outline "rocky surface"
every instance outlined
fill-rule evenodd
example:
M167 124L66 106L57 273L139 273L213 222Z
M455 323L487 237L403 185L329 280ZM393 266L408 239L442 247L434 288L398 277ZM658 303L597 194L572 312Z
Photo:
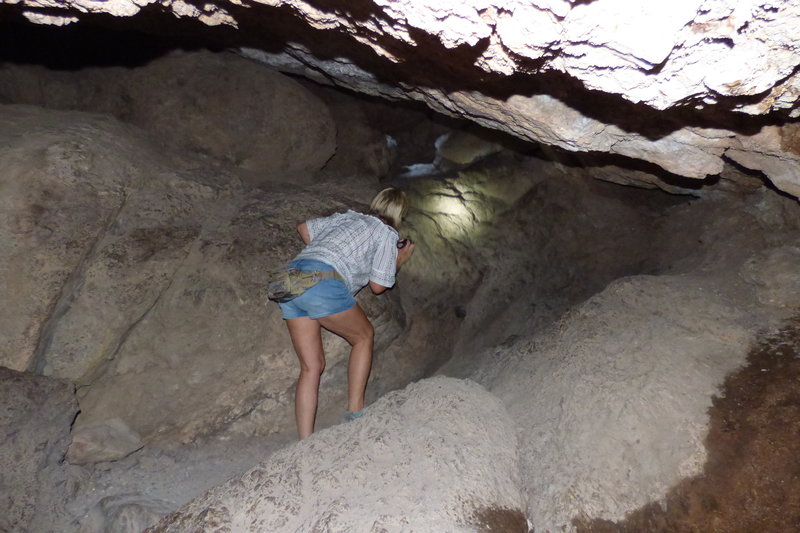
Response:
M415 516L427 517L435 529L520 531L567 527L575 515L616 519L649 499L658 499L675 481L700 471L709 402L724 374L739 365L754 333L799 306L796 271L800 217L795 200L773 192L741 167L727 166L717 185L694 189L679 180L665 184L652 166L637 166L619 158L575 157L560 151L524 146L524 153L473 129L402 118L403 113L279 81L275 83L325 111L306 127L336 125L337 155L320 169L315 161L302 180L286 168L264 179L238 160L165 138L164 130L139 128L106 114L47 109L29 105L0 105L1 183L0 235L3 309L0 313L1 364L77 383L81 412L72 431L71 461L43 470L52 482L24 486L25 498L14 498L8 514L26 520L34 496L46 510L28 530L92 533L140 530L182 506L159 527L192 529L213 519L242 526L373 528L376 519L386 531L403 531ZM347 349L342 340L326 335L327 369L323 379L319 432L306 442L293 443L292 390L298 366L276 307L263 302L262 271L291 257L301 245L292 228L298 219L364 205L398 161L430 164L434 175L396 178L413 200L405 231L418 243L414 259L403 267L397 289L377 298L365 293L358 298L376 327L376 355L367 417L352 424L325 429L341 421ZM40 81L66 102L113 74L98 72L44 74ZM14 80L31 87L38 78L20 66L1 75L3 90L14 90ZM187 106L161 106L161 124L182 119ZM668 188L681 197L606 183L594 179ZM57 423L58 457L66 451L65 420ZM437 378L402 387L437 371L458 379ZM10 399L12 418L26 410ZM233 476L233 480L202 497L202 492ZM296 158L306 159L310 145L300 145ZM5 442L0 453L17 453ZM286 515L284 526L269 522Z
M0 366L0 461L3 465L0 484L0 531L48 531L52 521L61 521L66 514L64 496L77 488L69 482L62 464L70 439L70 426L78 410L73 383L15 371Z
M157 2L175 16L196 19L206 25L236 28L241 35L225 42L247 45L244 53L276 68L373 95L422 101L439 112L466 118L484 126L570 151L611 153L651 162L670 174L699 179L720 174L727 159L766 175L777 187L795 196L800 195L800 180L796 170L800 157L792 141L790 117L796 117L800 58L794 43L800 7L790 2L692 0L664 3L644 3L631 0L504 2L485 0L462 2L372 0L354 9L349 3L300 0L245 1L232 4L208 2L201 7L179 0ZM57 25L77 21L94 12L136 18L143 8L152 12L154 0L95 3L82 0L24 1L15 3L31 22ZM754 115L770 116L768 120L750 119Z
M708 409L725 376L742 365L753 339L800 305L785 269L789 261L797 265L797 248L791 244L800 230L800 219L796 209L780 221L774 216L791 202L770 195L752 195L742 202L706 201L702 215L695 205L685 204L672 207L662 228L649 236L669 256L654 254L650 269L656 275L621 278L563 316L545 332L529 335L528 317L519 313L506 314L508 338L472 360L473 371L464 370L471 362L451 360L442 371L475 379L501 398L519 427L521 468L528 497L528 516L537 531L571 530L573 518L587 516L619 521L635 508L660 499L672 485L701 472L706 459L705 439L708 431ZM519 309L536 301L535 295L518 295ZM680 237L694 232L694 240Z
M662 497L668 488L683 478L699 473L706 458L703 443L712 393L727 373L742 365L754 330L748 330L745 313L724 303L688 277L659 277L621 279L562 319L551 334L514 342L502 349L489 373L500 372L489 387L502 399L519 426L522 469L528 496L528 509L536 530L553 531L568 528L573 517L583 515L619 520L632 509Z
M369 407L363 418L316 433L308 439L274 454L266 461L208 492L159 522L148 532L221 531L259 532L370 531L470 532L480 528L490 531L500 525L515 525L502 531L527 532L518 474L515 427L502 404L475 383L440 377L422 381L388 395Z
M53 108L105 113L142 128L168 147L188 149L236 166L246 171L245 177L259 184L275 176L300 178L320 170L336 151L337 128L327 105L293 80L231 53L175 52L133 68L115 67L88 67L78 71L50 70L35 67L6 65L0 72L0 102L37 105Z
M495 416L510 415L516 427L523 494L528 524L541 531L572 530L572 519L583 515L617 521L638 507L659 498L678 481L700 473L706 458L704 443L712 398L725 376L743 363L749 344L759 331L797 307L797 298L775 299L791 282L784 268L797 251L784 245L800 228L796 208L784 218L774 216L791 202L771 194L753 195L741 203L720 198L695 205L680 203L670 208L671 216L648 235L670 256L659 258L656 252L649 267L655 275L621 278L547 328L538 326L532 304L553 301L536 285L523 289L506 280L507 294L476 292L468 316L500 299L510 310L496 317L506 337L501 341L489 318L491 307L477 321L492 347L476 353L476 343L462 343L441 373L470 377L486 386L504 406ZM375 523L352 522L355 505L348 495L354 484L348 465L357 462L359 480L383 479L393 471L391 464L372 475L368 465L382 454L366 447L374 438L407 468L401 448L407 432L428 436L426 422L416 422L414 411L425 411L424 419L457 435L461 415L450 409L409 409L395 398L413 398L426 405L429 383L424 381L380 399L360 422L325 430L308 441L283 450L252 471L217 488L162 521L154 531L178 531L205 528L260 529L313 531L315 527L370 529ZM445 524L416 507L412 513L405 509L406 502L398 497L381 499L380 525L390 532L410 527L420 531L459 530L465 518ZM395 476L395 494L420 494L417 476ZM444 435L436 455L446 464L451 456ZM526 531L521 520L508 519L502 531ZM417 516L417 511L430 519L425 523L397 521L399 516ZM430 469L425 462L415 464L423 480ZM684 236L694 224L702 225L688 242ZM492 530L490 526L471 523L468 530ZM403 418L403 424L386 426L386 419ZM313 505L293 508L293 501L310 501ZM357 490L358 498L383 492ZM485 277L486 291L500 287ZM447 385L448 402L458 395ZM466 438L467 450L479 446ZM470 329L465 327L458 334L467 338ZM605 248L609 255L626 253ZM294 519L283 520L288 508Z
M80 464L115 461L121 459L142 448L143 444L141 437L119 418L113 418L106 421L91 423L77 428L72 433L72 440L65 459L72 464Z
M287 200L286 193L241 187L220 164L198 169L196 159L174 160L140 132L108 118L74 112L54 112L31 107L3 107L3 226L0 234L4 248L13 251L0 257L4 273L3 300L14 304L3 308L2 364L20 370L31 369L49 376L69 379L78 384L81 413L75 427L119 419L146 442L156 438L188 441L247 418L246 431L267 434L287 430L293 426L291 391L296 377L296 361L276 305L268 305L261 290L263 270L289 260L302 243L291 229L297 219L329 211L331 202L310 196L305 207ZM387 345L404 330L403 316L390 296L365 304L376 320L379 348ZM339 338L327 337L329 375L335 380L343 374L348 348ZM322 396L335 403L344 391L325 382ZM401 375L385 376L387 383L403 383Z

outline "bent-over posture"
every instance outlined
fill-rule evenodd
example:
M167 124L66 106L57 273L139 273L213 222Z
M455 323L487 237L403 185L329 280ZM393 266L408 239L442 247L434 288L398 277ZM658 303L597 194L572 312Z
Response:
M314 432L320 380L325 364L321 333L324 328L344 338L351 346L348 368L348 403L346 419L359 418L364 408L366 387L372 364L374 330L369 320L354 298L355 294L366 285L377 295L394 285L397 269L413 254L414 242L400 241L397 229L407 210L407 200L403 191L388 187L373 198L368 215L353 211L308 220L296 226L306 246L289 265L301 271L335 271L340 276L325 278L293 300L279 304L291 336L292 342L300 362L300 370L295 399L295 414L299 437L303 439Z

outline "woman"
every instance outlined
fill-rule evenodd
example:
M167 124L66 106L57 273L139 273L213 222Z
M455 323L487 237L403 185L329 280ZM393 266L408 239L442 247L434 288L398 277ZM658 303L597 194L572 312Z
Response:
M374 294L379 294L394 285L397 269L412 255L415 244L407 240L400 241L397 229L407 210L406 194L396 188L388 188L377 194L371 203L369 215L350 210L327 217L312 219L298 224L297 229L306 246L289 265L302 271L335 271L339 276L324 279L293 300L279 304L301 366L295 397L295 415L300 440L314 432L320 380L325 364L321 333L324 328L344 338L351 346L348 368L348 408L345 419L351 420L360 416L364 407L367 380L371 369L374 331L369 320L353 296L367 284Z

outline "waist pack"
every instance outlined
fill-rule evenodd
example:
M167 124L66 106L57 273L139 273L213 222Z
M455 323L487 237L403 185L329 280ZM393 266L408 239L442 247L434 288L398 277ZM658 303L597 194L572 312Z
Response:
M269 271L267 278L267 296L269 300L284 303L292 300L324 279L335 279L344 282L344 278L337 272L333 270L325 271L302 271L298 269L285 267L280 269Z

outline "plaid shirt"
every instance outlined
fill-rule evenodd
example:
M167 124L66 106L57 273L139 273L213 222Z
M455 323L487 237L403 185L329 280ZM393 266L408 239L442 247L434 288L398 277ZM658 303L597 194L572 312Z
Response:
M385 287L391 287L395 284L398 234L396 230L376 217L349 210L345 213L338 213L327 217L311 219L306 222L311 241L295 259L312 259L324 262L332 266L343 277L348 288L353 295L371 281Z

